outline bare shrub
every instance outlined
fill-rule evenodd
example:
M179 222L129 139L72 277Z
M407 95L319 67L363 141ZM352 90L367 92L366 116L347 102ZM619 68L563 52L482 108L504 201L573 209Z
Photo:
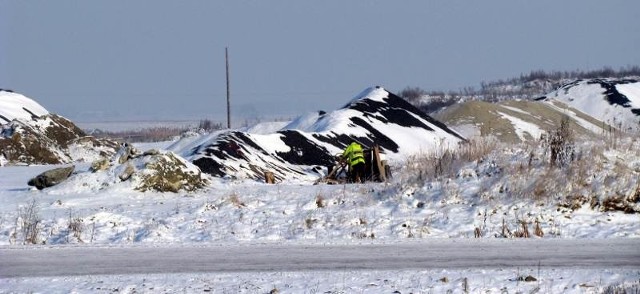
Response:
M218 122L219 123L216 123L208 119L202 119L204 120L200 120L198 125L198 129L210 132L210 131L222 129L222 124Z
M521 229L515 231L513 235L514 237L521 238L530 238L530 234L528 228L528 223L525 221L523 220L519 221L519 222L521 226Z
M544 233L541 228L540 225L539 221L536 218L535 225L534 234L539 237L543 237L544 235Z
M412 103L414 103L418 101L421 97L427 95L426 91L418 87L413 87L415 88L409 87L407 87L404 89L399 93L400 97L401 97Z
M602 203L602 211L622 211L626 213L639 213L640 211L634 203L628 201L624 196L620 195L614 195L605 198Z
M502 222L502 226L501 235L498 237L507 238L508 238L512 236L512 233L506 224L506 222L504 218L503 218Z
M560 124L557 129L550 134L545 139L545 143L548 147L550 152L550 165L553 167L559 167L564 166L574 160L575 153L574 150L574 137L573 132L570 127L570 118L566 115L562 117Z
M326 206L324 197L322 195L318 195L316 196L316 200L315 202L317 207L320 208L324 208Z
M494 139L486 138L481 139L475 139L461 145L454 149L443 148L434 152L413 157L409 161L415 164L409 167L415 170L411 174L416 175L417 182L421 182L425 180L433 180L445 177L455 177L462 166L470 162L477 162L481 161L496 148L497 144Z
M37 201L33 198L26 206L18 208L18 215L16 221L16 232L19 225L23 244L39 244L39 237L41 229L41 224L42 220L39 214L39 209ZM14 232L14 237L18 238Z
M490 137L482 137L469 140L468 142L459 146L458 150L458 154L460 158L469 162L478 161L483 160L485 157L496 149L498 144L496 140Z
M70 208L69 212L68 227L67 225L68 232L67 237L67 241L69 244L69 234L73 234L73 237L77 239L78 242L82 243L84 242L81 238L83 232L85 227L84 225L84 221L81 217L74 216L73 212Z

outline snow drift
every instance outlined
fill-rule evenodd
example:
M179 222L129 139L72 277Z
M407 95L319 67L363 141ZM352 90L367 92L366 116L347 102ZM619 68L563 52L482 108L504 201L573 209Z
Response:
M562 86L556 90L539 99L547 101L554 100L558 100L595 118L602 121L607 124L623 130L637 130L640 124L640 81L634 78L620 79L606 78L608 79L595 79L579 80L573 81Z
M400 159L408 155L440 148L453 147L465 139L442 123L425 114L401 98L380 87L372 87L363 91L343 107L332 112L319 112L302 116L296 119L282 129L272 134L259 134L236 131L224 133L190 144L178 141L168 149L175 151L191 161L205 172L218 177L251 178L262 178L264 171L272 171L277 179L314 179L326 172L328 166L334 165L334 155L340 153L351 141L356 141L365 146L379 145L389 160Z

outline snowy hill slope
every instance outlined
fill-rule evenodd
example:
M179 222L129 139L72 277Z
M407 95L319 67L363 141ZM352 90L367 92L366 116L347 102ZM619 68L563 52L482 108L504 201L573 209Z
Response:
M469 138L477 136L493 136L503 142L515 143L540 139L541 135L557 129L564 117L569 118L569 126L575 135L582 137L587 137L605 132L606 126L600 121L576 109L556 100L551 100L543 102L535 101L510 100L497 103L492 103L480 101L469 101L454 105L434 115L434 117L440 120Z
M36 117L48 114L47 110L35 101L20 94L5 90L0 89L0 124L7 123L15 119L29 120Z
M640 125L640 81L637 79L630 78L628 79L599 79L577 80L566 84L554 91L539 99L547 101L555 100L560 101L591 116L608 124L624 130L637 130Z
M50 113L43 107L33 100L17 93L0 90L0 163L19 164L53 164L68 163L76 161L90 161L100 157L114 154L117 147L117 143L104 139L97 139L88 136L74 124L66 118Z
M326 167L334 164L333 155L340 153L353 139L367 146L379 145L390 160L403 158L408 155L439 148L453 147L465 139L443 124L425 114L401 98L380 87L373 87L365 90L342 108L328 113L321 112L303 116L295 120L276 133L268 134L258 134L235 131L219 135L197 145L178 142L169 149L185 157L201 168L204 172L221 177L229 176L240 178L262 178L263 172L268 170L274 172L277 179L314 179L326 172Z

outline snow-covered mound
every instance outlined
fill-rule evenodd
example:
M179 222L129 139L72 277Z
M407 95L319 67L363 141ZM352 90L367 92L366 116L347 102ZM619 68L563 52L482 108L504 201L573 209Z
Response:
M150 191L157 192L176 192L183 191L192 192L204 188L208 183L209 176L202 173L198 167L173 153L154 149L148 150L142 153L126 144L118 150L118 152L109 159L103 158L92 163L90 167L85 164L78 168L70 178L62 183L47 190L53 193L64 193L64 191L70 191L94 193L107 189L116 193L127 193L133 190L144 192Z
M186 144L179 142L168 148L190 160L205 172L218 177L262 178L265 171L272 171L277 179L314 179L326 172L328 166L332 166L334 162L334 155L340 153L351 141L357 141L367 147L379 145L390 161L404 158L409 155L441 148L455 147L460 142L466 139L440 122L425 114L401 98L380 87L373 87L365 90L343 107L332 112L320 112L303 116L295 120L278 132L270 134L259 134L236 131L224 133L194 144Z
M66 118L50 113L35 101L22 95L6 91L0 91L0 155L2 164L55 164L68 163L76 161L91 161L102 156L109 156L114 154L118 145L114 142L108 140L89 137L73 123Z
M609 79L597 79L577 80L564 85L540 99L548 101L551 100L557 100L565 103L572 107L581 111L609 125L626 130L637 130L640 123L640 81L634 78L622 79Z
M15 119L29 120L34 117L38 117L49 113L45 108L33 100L22 95L8 90L4 90L0 89L0 124L8 123Z

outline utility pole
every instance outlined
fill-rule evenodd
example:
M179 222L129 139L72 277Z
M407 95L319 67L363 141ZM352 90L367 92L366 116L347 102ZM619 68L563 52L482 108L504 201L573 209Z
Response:
M228 47L225 47L225 53L226 73L226 87L227 107L227 128L231 129L231 123L230 104L230 94L229 73L229 68L228 51Z

